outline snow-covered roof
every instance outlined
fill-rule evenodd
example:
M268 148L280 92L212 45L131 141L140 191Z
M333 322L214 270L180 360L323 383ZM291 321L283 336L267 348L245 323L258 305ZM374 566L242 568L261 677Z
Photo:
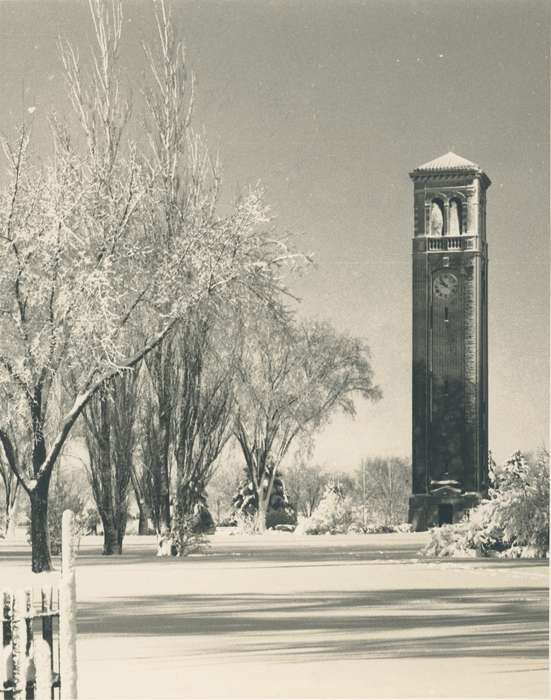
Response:
M427 171L481 171L480 167L475 163L464 158L450 151L447 153L439 157L417 167L414 172Z

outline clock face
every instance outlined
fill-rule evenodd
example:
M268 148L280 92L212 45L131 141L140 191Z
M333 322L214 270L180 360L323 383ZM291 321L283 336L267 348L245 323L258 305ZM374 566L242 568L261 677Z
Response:
M458 284L458 278L452 273L448 271L441 272L435 277L433 287L435 295L443 299L447 299L453 296L457 292Z

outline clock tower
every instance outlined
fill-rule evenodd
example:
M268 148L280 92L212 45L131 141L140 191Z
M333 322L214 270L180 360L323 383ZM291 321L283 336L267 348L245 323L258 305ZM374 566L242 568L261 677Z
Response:
M414 188L413 287L412 493L408 517L416 531L447 523L456 522L488 492L488 368L487 337L488 263L486 233L486 192L491 182L478 165L450 152L417 168L410 173Z

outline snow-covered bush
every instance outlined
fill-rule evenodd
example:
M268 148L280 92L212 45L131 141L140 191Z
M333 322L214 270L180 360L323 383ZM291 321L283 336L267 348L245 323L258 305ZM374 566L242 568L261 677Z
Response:
M351 525L348 530L348 534L373 534L400 533L411 532L411 525L408 523L402 523L398 525L389 525L377 519L370 519L364 524L360 517L355 517Z
M258 496L252 482L247 477L239 488L233 500L234 517L239 528L242 532L251 533L257 530L257 523L255 519L258 509ZM279 525L296 525L296 513L288 500L283 480L277 472L273 484L266 516L265 527L269 529Z
M491 486L488 499L472 510L462 522L452 525L447 525L431 530L431 540L422 552L427 556L490 556L513 557L544 557L549 550L549 454L542 450L535 459L528 459L518 451L502 467L490 470Z
M402 526L395 526L373 522L368 522L363 528L362 530L364 534L385 534L403 531L404 530L397 529Z
M430 531L431 539L428 545L422 550L422 554L428 557L432 556L447 557L468 557L477 555L477 550L468 548L467 543L468 539L467 535L468 523L467 519L461 522L453 525L445 524Z
M295 531L296 534L375 534L397 532L411 532L410 524L389 525L386 517L379 517L371 512L367 512L363 506L358 504L353 492L348 493L340 486L331 481L326 487L320 503L309 518L301 519Z
M182 557L194 553L206 551L210 546L210 542L206 539L204 532L197 528L197 513L191 514L177 514L174 520L170 536L171 540L170 553L174 556Z
M295 531L298 534L339 534L346 533L354 521L353 513L354 509L354 505L351 496L345 496L340 488L334 484L329 484L326 488L323 496L318 506L309 518L301 521Z
M170 543L170 554L179 557L208 549L210 544L205 535L214 533L217 529L207 504L206 493L197 497L197 501L189 512L180 505L175 508L172 527L167 539ZM161 548L163 556L169 553Z
M516 453L496 475L496 510L494 520L503 532L502 540L512 547L523 547L529 549L535 549L543 555L549 550L549 453L542 450L535 459L527 460L520 452Z
M258 507L253 482L247 479L239 485L237 492L232 500L232 505L234 509L234 515L237 519L246 516L252 516L255 514Z
M234 522L236 527L239 534L259 534L259 531L257 530L255 517L254 515L250 515L241 511L236 511L234 518Z
M296 514L292 507L288 505L281 509L269 509L266 515L266 529L273 529L279 526L294 526L297 521Z
M214 534L216 527L214 520L206 503L201 502L196 505L191 523L193 531L198 534Z

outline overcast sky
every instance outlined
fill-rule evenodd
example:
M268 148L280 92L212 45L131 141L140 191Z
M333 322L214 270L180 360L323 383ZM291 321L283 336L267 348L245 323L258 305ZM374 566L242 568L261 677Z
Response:
M548 71L549 3L526 0L417 1L395 0L235 1L175 2L176 19L198 81L196 124L204 124L210 145L220 151L227 197L249 182L263 181L280 226L297 232L299 246L315 255L317 268L293 286L302 298L300 313L329 320L340 329L365 338L372 349L375 372L385 396L377 405L358 404L356 421L337 417L319 438L314 459L329 466L356 469L362 457L378 454L411 454L411 274L412 186L407 172L450 149L482 166L493 182L488 194L490 411L490 445L499 460L518 448L535 448L548 441L549 335L549 78ZM62 78L56 51L56 36L64 33L84 52L91 30L85 2L27 2L0 2L0 129L8 132L31 108L37 129L51 107L62 108ZM135 92L139 91L143 61L140 42L152 38L150 3L126 2L124 56Z

